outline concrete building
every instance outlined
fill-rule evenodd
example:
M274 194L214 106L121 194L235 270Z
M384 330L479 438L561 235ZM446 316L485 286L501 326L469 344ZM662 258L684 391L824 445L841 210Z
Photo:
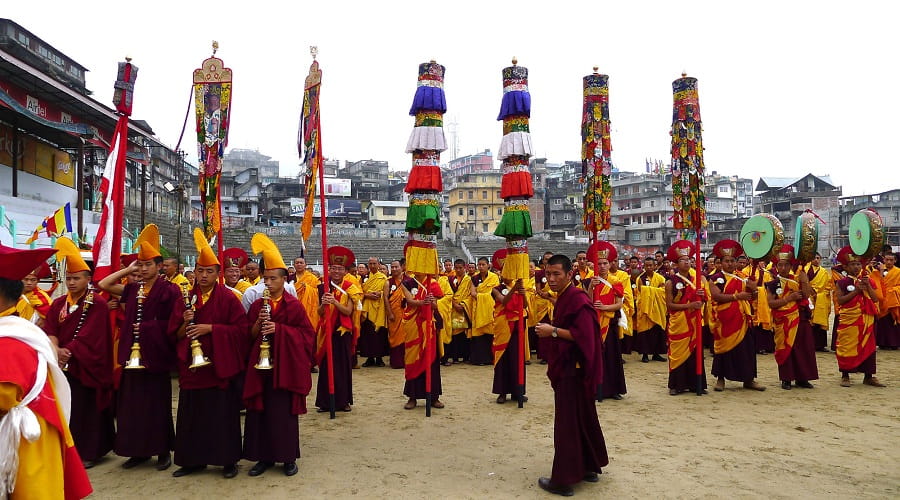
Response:
M671 176L667 174L639 174L628 172L616 172L611 175L612 197L611 221L613 226L621 226L624 230L624 244L638 251L651 252L670 246L677 238L677 233L671 226L669 219L673 213L671 205Z
M361 160L353 162L346 162L343 168L338 171L337 177L351 180L352 190L352 198L360 201L371 200L387 200L389 188L389 167L388 162L375 160Z
M707 218L709 222L740 217L750 217L753 213L753 179L741 178L736 175L720 175L714 170L705 178L705 185Z
M394 201L373 200L363 203L363 210L365 211L369 229L373 228L381 230L391 230L400 233L405 233L405 228L408 206L408 202Z
M494 162L491 150L487 149L482 152L470 155L459 157L448 162L446 168L447 174L454 177L478 172L494 170Z
M278 182L280 169L278 160L272 160L270 156L265 155L256 150L233 148L226 152L223 159L222 173L237 176L242 172L251 169L255 169L258 181L264 186L272 182Z
M449 231L458 236L473 236L492 235L502 217L504 208L504 202L500 195L501 179L502 175L499 169L494 170L483 170L453 177L451 182L445 182L444 186L449 198Z

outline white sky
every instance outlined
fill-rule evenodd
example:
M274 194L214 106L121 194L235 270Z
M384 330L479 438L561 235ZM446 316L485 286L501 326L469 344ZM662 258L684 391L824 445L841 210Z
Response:
M10 18L91 70L86 80L96 99L110 106L116 63L129 54L139 68L133 118L147 120L164 143L176 145L188 102L193 69L211 54L211 39L220 42L219 57L235 72L229 147L256 149L280 161L283 176L297 173L296 137L303 83L311 61L309 45L317 45L324 75L321 100L324 155L337 160L389 160L392 170L408 170L411 160L404 150L414 120L407 115L416 86L417 65L432 58L446 66L447 123L457 121L461 155L497 148L503 131L496 119L502 93L501 71L515 55L529 69L532 104L531 130L537 154L557 163L580 158L581 78L597 66L610 77L613 161L623 171L644 171L644 157L667 159L672 105L671 83L684 70L699 80L707 170L747 177L829 175L849 194L875 193L899 187L897 154L900 110L900 66L898 62L900 3L889 1L817 1L545 2L516 1L384 2L336 0L285 2L106 2L6 2L0 16ZM196 151L192 111L182 149Z

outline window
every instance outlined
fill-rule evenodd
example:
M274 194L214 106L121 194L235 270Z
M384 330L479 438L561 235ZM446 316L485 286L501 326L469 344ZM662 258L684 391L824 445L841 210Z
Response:
M470 217L474 217L475 215L475 209L473 208L469 208L468 211L468 216Z
M458 194L458 199L461 200L464 198L464 193L461 191L459 191Z
M487 200L488 198L488 192L487 190L483 190L482 193L482 198L483 200Z
M656 233L654 232L648 232L646 236L646 240L648 241L652 241L656 239Z
M632 194L640 194L640 186L638 185L634 185L631 190Z
M623 225L627 226L631 224L631 219L630 217L626 217L621 220L623 221Z
M487 180L486 176L482 175L484 176L481 176L481 182L486 184Z
M497 208L497 216L502 216L503 214L503 209L501 208Z
M718 192L721 193L728 193L729 191L729 186L718 186Z
M463 216L464 214L464 209L461 207L459 207L458 210L458 214L459 216Z
M564 218L565 221L570 221L572 218L572 214L570 213L565 213L563 218Z
M487 223L483 223L482 226L482 231L484 232L488 232L489 230L489 226Z
M642 217L640 216L635 216L634 219L634 223L637 224L642 224Z
M495 195L497 199L500 199L501 197L501 193L502 192L498 191L497 190Z
M474 191L470 190L469 192L468 190L468 199L470 199L470 200L474 198Z
M51 57L46 47L42 45L41 45L39 46L38 47L38 53L42 56L46 58L47 58Z
M630 234L629 240L636 242L640 242L642 240L641 235L641 233L635 231Z
M17 34L18 42L24 46L28 47L29 44L29 40L28 36L21 32L20 32L18 33Z
M556 221L556 214L551 214L551 221Z
M383 207L383 215L386 216L395 216L396 214L396 207Z
M656 200L650 200L649 205L651 207L655 207L656 205Z
M554 198L553 201L553 205L557 206L561 206L562 204L562 199L558 198Z
M482 207L482 215L486 217L487 215L488 217L488 207Z

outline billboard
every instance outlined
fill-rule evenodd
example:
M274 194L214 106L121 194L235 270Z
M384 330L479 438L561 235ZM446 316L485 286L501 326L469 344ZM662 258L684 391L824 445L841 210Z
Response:
M324 178L325 197L351 197L351 179L331 178ZM320 196L320 191L317 183L316 192L316 196Z
M340 218L341 217L360 217L362 212L361 207L361 202L358 200L340 200L326 199L326 217ZM291 206L290 216L300 218L304 216L306 207L304 198L290 198L290 208ZM320 201L317 198L314 202L314 209L313 218L321 217Z

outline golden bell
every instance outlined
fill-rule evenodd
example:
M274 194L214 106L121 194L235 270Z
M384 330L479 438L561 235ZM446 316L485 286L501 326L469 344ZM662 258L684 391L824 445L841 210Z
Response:
M127 369L145 369L146 367L141 364L140 344L134 341L131 347L129 359L124 368Z
M190 344L192 362L189 366L190 369L194 369L212 364L212 362L205 356L203 352L201 343L197 339L193 339Z
M273 368L273 364L272 359L270 353L270 346L269 341L263 340L260 345L260 354L258 363L253 367L260 370L270 370Z

